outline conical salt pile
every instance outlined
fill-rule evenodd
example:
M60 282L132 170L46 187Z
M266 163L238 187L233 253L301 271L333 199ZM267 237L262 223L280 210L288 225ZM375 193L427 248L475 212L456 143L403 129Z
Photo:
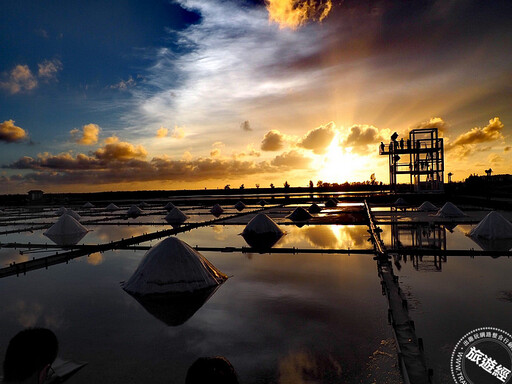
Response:
M183 213L180 209L175 207L168 214L165 218L166 221L170 224L181 224L187 220L188 216Z
M427 212L439 211L438 210L438 208L434 205L428 201L424 201L417 209L418 211Z
M294 221L304 221L308 220L312 218L311 214L303 208L301 207L297 207L291 214L286 217Z
M210 211L215 217L219 217L224 211L224 210L219 204L215 204L211 209Z
M193 292L198 290L205 289L219 285L225 281L227 277L198 252L182 241L174 237L169 237L153 247L146 253L133 275L123 285L123 289L132 294L141 295Z
M474 237L479 237L489 239L505 239L512 238L512 223L509 221L496 211L492 211L483 219L480 222L477 226L470 231L469 236Z
M258 204L263 207L264 206L268 204L265 200L260 200Z
M82 204L82 208L94 208L95 206L90 202L86 202L83 206Z
M263 213L260 213L252 219L249 222L242 232L242 235L248 244L253 248L263 250L270 248L285 234L272 219Z
M67 214L64 214L43 234L57 244L60 245L74 245L77 243L87 234L88 230L81 224L71 216Z
M399 198L392 204L396 207L404 207L409 206L409 204L406 200L402 198Z
M149 205L149 204L143 201L144 202L139 203L138 206L143 209L150 206Z
M66 214L72 216L75 220L80 221L82 220L82 218L78 213L71 209L67 209Z
M110 203L105 209L109 211L113 211L121 209L116 205L114 203Z
M321 208L315 203L313 203L308 209L309 213L316 214L314 213L319 213L321 212Z
M175 205L171 202L169 202L165 205L164 209L168 210L166 211L171 211L174 207L175 209Z
M66 213L67 213L67 208L66 208L62 206L62 207L59 208L55 213L55 215L60 216Z
M436 216L444 217L449 218L453 218L466 216L459 208L452 203L448 202L444 204L444 206L437 212Z
M234 207L239 211L242 211L246 206L242 201L238 201L235 205Z
M329 200L325 202L325 207L332 208L337 206L337 203L332 199Z
M128 210L126 214L130 217L137 217L142 214L142 210L137 206L136 205L132 205Z

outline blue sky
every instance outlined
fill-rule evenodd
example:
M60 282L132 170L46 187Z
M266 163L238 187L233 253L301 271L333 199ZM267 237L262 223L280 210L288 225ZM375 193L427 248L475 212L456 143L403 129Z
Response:
M309 179L337 182L365 180L375 171L378 180L388 181L386 160L376 154L377 145L395 131L404 136L413 127L436 125L443 132L447 148L447 171L453 172L455 181L491 167L497 172L507 172L507 164L512 158L510 130L511 120L512 57L509 53L512 42L510 1L450 1L348 0L343 2L287 0L249 1L131 1L95 1L7 1L0 4L0 50L4 52L0 67L0 173L6 193L23 192L37 185L48 191L199 188L262 184L281 185L286 179L293 185L306 185Z

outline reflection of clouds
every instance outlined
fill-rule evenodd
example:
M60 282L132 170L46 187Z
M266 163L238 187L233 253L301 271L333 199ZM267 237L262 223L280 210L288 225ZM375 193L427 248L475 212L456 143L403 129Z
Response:
M214 233L214 237L216 240L223 241L227 240L229 235L225 232L224 227L225 226L217 225L213 225L212 228Z
M306 226L301 228L293 227L287 227L287 234L284 244L295 246L304 240L310 245L314 247L339 249L354 248L368 248L367 243L368 234L366 225L349 226L347 225L319 225L315 226Z
M129 238L133 236L137 236L142 234L152 232L157 230L153 227L136 225L130 226L105 225L105 226L100 225L91 228L95 231L91 233L98 239L102 242L107 242L119 240L123 238Z
M332 380L333 377L337 377L338 380L342 378L342 368L337 360L330 356L323 357L315 356L308 352L298 351L289 354L279 361L279 384L309 384L323 381L322 379L327 377Z
M25 254L21 255L18 250L14 249L10 248L12 249L1 249L0 252L0 264L2 267L7 266L11 263L13 262L18 263L24 262L29 260L29 255Z
M38 326L43 326L49 328L56 329L62 326L63 322L62 315L53 310L46 310L40 303L32 303L21 300L17 300L11 307L7 308L7 312L12 314L19 324L24 328Z
M96 253L90 254L87 258L87 263L95 266L101 264L103 261L103 257L101 253L97 252Z

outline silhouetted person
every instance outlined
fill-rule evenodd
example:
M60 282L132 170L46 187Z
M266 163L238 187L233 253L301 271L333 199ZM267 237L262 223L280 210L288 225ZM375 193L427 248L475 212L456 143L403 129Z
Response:
M206 357L198 358L190 367L187 372L185 384L238 384L239 382L234 368L226 358L218 356L219 357Z
M403 149L404 149L404 140L405 139L401 138L400 143L400 148Z
M11 339L7 348L3 365L4 377L3 382L10 383L24 383L43 384L52 371L51 365L57 356L58 348L58 343L57 338L53 332L47 329L41 328L29 328L20 332Z
M407 148L410 149L411 147L411 140L409 139L407 139Z
M381 141L380 145L381 151L382 152L384 152L385 146L383 142Z

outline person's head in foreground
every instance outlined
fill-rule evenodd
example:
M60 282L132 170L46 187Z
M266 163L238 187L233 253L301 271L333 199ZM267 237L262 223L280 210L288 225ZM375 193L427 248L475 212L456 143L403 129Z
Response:
M57 356L58 348L57 336L50 330L42 328L29 328L20 332L11 339L8 345L3 365L4 377L3 381L11 383L36 383L40 384L44 383L52 370L51 365Z
M185 383L188 384L239 384L235 370L229 361L223 357L203 357L198 359L192 364L188 370Z

